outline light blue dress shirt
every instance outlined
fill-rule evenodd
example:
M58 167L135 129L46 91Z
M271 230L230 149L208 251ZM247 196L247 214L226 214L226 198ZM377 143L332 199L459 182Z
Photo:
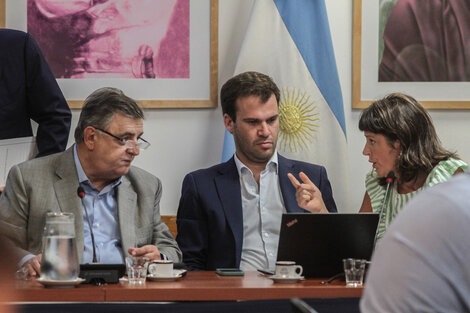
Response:
M250 169L243 164L235 155L234 157L240 179L242 201L243 221L243 241L240 268L244 270L269 269L274 270L276 261L281 221L282 215L285 210L279 183L278 170L278 158L276 151L268 162L265 168L260 174L260 184L258 185Z
M92 226L95 242L95 246L97 262L101 263L116 264L123 263L123 250L121 240L117 204L116 197L117 191L117 187L121 184L122 178L118 179L99 191L91 184L82 167L77 154L76 144L74 147L74 158L80 185L85 190L85 195L82 199L82 212L84 223L84 247L82 263L91 263L93 259L93 251L89 225L86 217L85 206L88 211L88 215Z

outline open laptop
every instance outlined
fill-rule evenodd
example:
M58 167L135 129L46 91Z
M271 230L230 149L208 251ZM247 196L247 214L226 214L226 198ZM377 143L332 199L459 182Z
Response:
M379 213L343 213L321 214L297 213L287 213L282 216L277 261L294 261L303 267L303 276L313 278L326 278L337 274L343 271L342 259L347 258L370 259L373 251L374 239L379 218Z

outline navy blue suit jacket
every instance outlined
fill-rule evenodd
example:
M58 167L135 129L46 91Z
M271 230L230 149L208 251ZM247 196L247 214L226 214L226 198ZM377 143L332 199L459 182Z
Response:
M178 230L177 241L179 246L183 253L183 260L190 270L212 270L223 267L240 267L243 237L243 221L241 191L238 172L233 157L228 161L209 168L200 170L187 174L183 181L182 192L177 215L177 226ZM290 172L298 178L298 173L303 170L320 190L327 209L331 212L337 212L330 185L325 168L321 166L288 159L278 155L279 181L282 195L287 212L308 212L298 206L295 197L295 190L286 174Z
M71 112L59 87L56 80L33 37L29 34L21 31L0 28L0 139L5 139L32 136L31 119L38 123L36 140L39 152L37 156L43 156L65 150L69 134L71 118Z

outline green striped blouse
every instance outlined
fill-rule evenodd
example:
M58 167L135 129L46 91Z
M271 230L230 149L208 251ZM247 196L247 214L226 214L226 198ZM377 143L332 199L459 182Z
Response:
M431 171L422 187L415 191L405 194L399 194L397 190L397 184L395 183L390 188L382 216L382 220L380 221L377 239L378 240L382 237L385 231L395 217L401 210L404 205L417 193L426 188L448 180L455 172L458 168L467 169L467 164L462 161L451 158L441 162ZM366 191L370 198L373 212L380 212L386 188L380 185L375 169L366 175Z

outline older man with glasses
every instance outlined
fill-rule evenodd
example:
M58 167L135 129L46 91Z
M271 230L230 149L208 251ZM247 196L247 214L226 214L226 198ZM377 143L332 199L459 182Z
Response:
M28 277L37 277L40 273L42 243L41 236L47 211L74 212L78 252L80 263L98 262L103 263L122 263L127 255L145 256L151 259L170 259L178 263L181 259L181 252L167 227L161 220L159 206L162 188L159 179L143 170L131 166L133 159L143 150L149 147L150 143L143 138L143 112L133 99L129 98L120 90L113 88L101 88L92 93L85 101L75 132L76 144L64 152L47 157L33 160L14 166L9 173L5 190L0 199L0 230L12 241L16 248L14 253L21 271Z

